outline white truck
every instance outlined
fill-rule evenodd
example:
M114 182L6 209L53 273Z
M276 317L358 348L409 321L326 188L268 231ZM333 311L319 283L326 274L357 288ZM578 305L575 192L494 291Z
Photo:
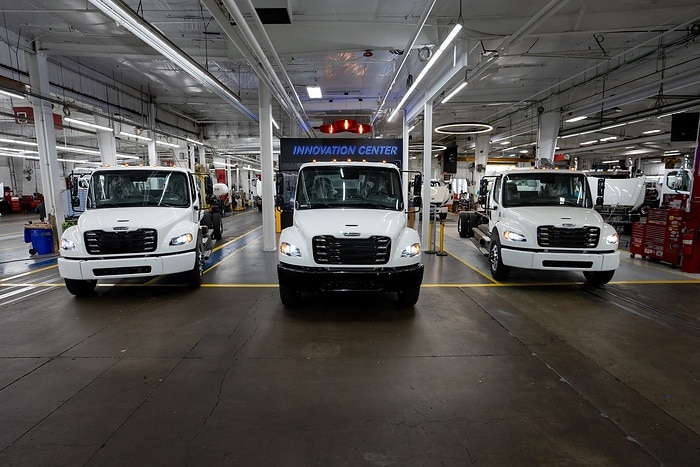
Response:
M439 218L441 220L445 220L450 207L453 201L453 193L451 183L447 183L441 180L434 179L430 181L430 195L431 213L435 213Z
M213 241L221 238L222 226L220 212L203 209L205 195L200 194L200 182L205 181L201 190L214 196L227 186L215 186L210 178L198 178L191 170L171 167L106 167L94 170L89 178L85 211L78 218L77 223L64 231L59 243L58 270L69 292L77 296L90 295L94 290L98 280L144 277L185 272L189 286L197 287L201 284L205 261L211 252ZM77 196L77 184L70 188Z
M631 178L627 177L621 178L617 177L588 175L588 181L592 191L596 190L601 179L605 184L605 190L602 205L596 206L596 210L600 213L604 220L615 228L620 233L630 233L634 222L640 221L646 193L646 177L642 176Z
M293 225L282 230L279 241L279 263L277 267L281 302L287 307L300 305L301 292L340 291L356 291L396 292L400 306L411 307L418 301L423 274L420 238L416 231L407 227L407 210L404 204L400 171L396 165L388 163L356 162L318 162L302 164L299 170L294 198ZM415 186L422 186L417 179Z
M492 277L498 281L507 280L512 267L537 270L582 271L587 281L595 285L603 285L611 280L620 262L618 247L619 237L615 229L604 221L594 207L592 191L583 172L556 170L514 170L489 179L482 180L479 201L484 211L462 211L458 219L458 231L461 238L470 237L483 254L488 257ZM601 204L605 188L601 183L597 190L596 203Z

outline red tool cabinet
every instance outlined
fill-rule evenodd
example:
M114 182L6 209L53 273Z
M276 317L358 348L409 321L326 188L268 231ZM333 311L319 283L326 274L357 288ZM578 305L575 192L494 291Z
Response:
M630 246L630 255L632 259L637 253L644 258L649 258L668 263L675 266L680 264L685 211L681 209L670 208L672 209L648 209L646 223L637 222L633 224Z

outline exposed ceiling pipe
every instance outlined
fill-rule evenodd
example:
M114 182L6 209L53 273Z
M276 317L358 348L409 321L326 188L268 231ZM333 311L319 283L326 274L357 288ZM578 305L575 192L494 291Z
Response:
M268 76L275 86L278 93L282 94L282 99L289 107L299 123L301 127L307 135L310 135L307 125L284 90L284 86L280 81L261 47L247 23L244 16L241 11L233 0L222 0L222 2L234 19L248 45L258 59L258 61L263 67Z
M412 49L417 39L425 24L430 13L436 2L436 0L431 0L426 6L418 22L418 24L407 44L405 48L402 57L389 85L383 95L382 101L381 102L374 114L371 121L373 125L379 114L379 113L384 105L388 96L396 81L402 69L405 64Z
M273 56L282 73L288 87L295 98L299 108L304 115L305 122L310 121L299 96L282 62L259 17L256 12L251 0L244 0L248 7L252 17L270 54Z
M515 32L504 40L498 47L498 51L504 51L514 42L527 35L534 30L568 2L570 0L551 0L548 4L534 15Z

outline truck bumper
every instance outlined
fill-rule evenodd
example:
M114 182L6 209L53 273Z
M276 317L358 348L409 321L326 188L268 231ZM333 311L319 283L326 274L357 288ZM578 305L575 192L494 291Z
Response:
M277 265L278 278L280 285L287 286L299 291L368 291L391 292L408 289L421 286L424 268L423 263L400 268L340 269L317 267L299 267L281 263Z
M64 278L80 280L103 279L119 279L137 277L145 277L169 274L192 270L195 262L195 251L156 257L147 257L100 259L78 259L59 257L58 261L59 275Z
M531 251L502 248L501 254L503 263L508 266L527 269L546 270L594 271L606 271L618 269L620 262L620 254L617 250L598 253L588 252L575 253L568 252Z

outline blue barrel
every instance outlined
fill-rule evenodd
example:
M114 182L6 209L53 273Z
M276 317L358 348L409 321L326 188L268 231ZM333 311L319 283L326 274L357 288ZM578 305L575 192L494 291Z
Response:
M51 228L39 228L31 227L29 229L32 246L35 251L39 254L46 254L53 253L53 234Z

